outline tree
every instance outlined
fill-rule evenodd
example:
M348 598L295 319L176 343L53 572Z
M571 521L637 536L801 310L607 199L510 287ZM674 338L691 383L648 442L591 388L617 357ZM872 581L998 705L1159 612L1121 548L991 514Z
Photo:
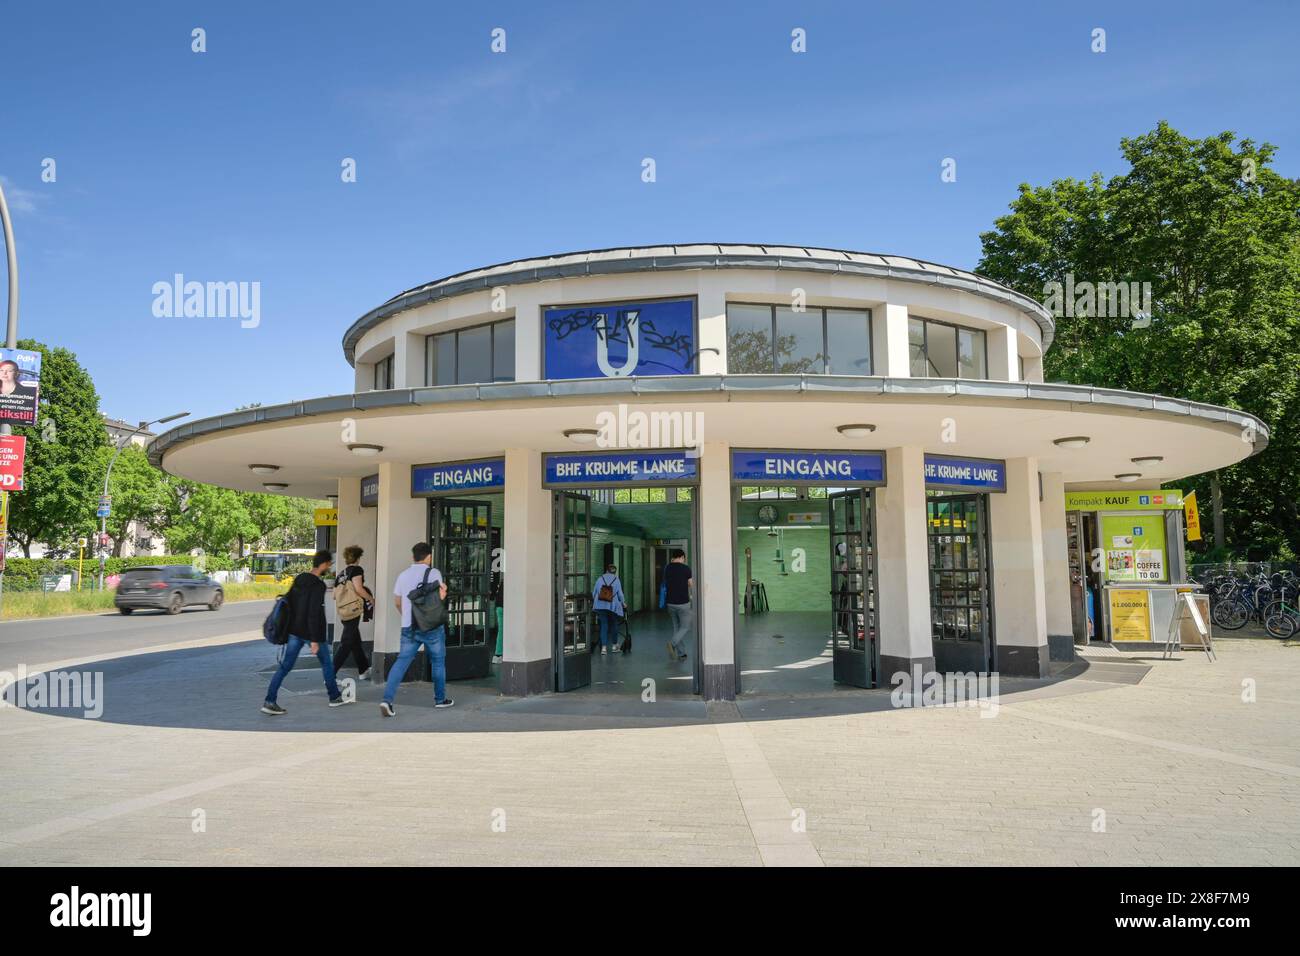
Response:
M71 351L60 347L48 347L32 340L20 340L18 348L42 352L38 419L34 426L15 427L14 432L27 437L24 491L10 495L10 534L30 558L32 544L40 542L55 548L65 547L74 538L92 528L93 513L103 475L98 453L108 442L99 409L99 399L90 376Z
M256 531L256 542L268 550L278 550L315 546L313 512L317 503L306 499L261 493L241 493L244 506Z
M177 553L199 550L206 554L234 554L238 543L256 534L256 529L245 507L239 492L214 486L168 477L165 515L165 533L170 551Z
M169 490L163 473L150 463L143 448L130 444L121 452L114 464L109 486L112 503L111 513L105 525L113 540L113 556L120 557L132 522L136 523L137 529L154 534L162 534L166 521ZM111 446L100 450L100 483L113 454Z
M1277 554L1300 554L1300 516L1295 493L1300 445L1296 422L1300 406L1300 185L1269 168L1276 149L1226 132L1201 139L1187 138L1164 122L1148 133L1120 142L1129 171L1104 182L1096 172L1085 181L1066 178L1038 188L1022 184L1009 212L981 237L984 252L977 270L1036 299L1044 299L1047 282L1150 282L1150 316L1106 316L1085 303L1084 314L1058 315L1056 343L1044 362L1048 379L1175 395L1249 411L1270 425L1270 445L1265 452L1213 475L1196 476L1184 483L1208 503L1212 484L1221 486L1225 500L1224 537L1215 546L1253 544Z

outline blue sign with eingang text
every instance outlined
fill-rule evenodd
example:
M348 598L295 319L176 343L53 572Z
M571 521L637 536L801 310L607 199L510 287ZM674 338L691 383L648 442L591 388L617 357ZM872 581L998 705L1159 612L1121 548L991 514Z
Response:
M543 311L544 375L545 379L614 378L636 375L680 375L694 372L695 348L695 299L670 300L548 307Z
M998 492L1006 492L1006 476L1005 461L978 459L926 454L923 459L926 489L941 490Z
M842 484L879 485L885 483L885 461L883 452L829 451L732 450L732 482L751 482L757 484L813 484L837 486Z
M684 451L659 451L594 453L553 453L545 455L544 468L544 483L549 486L565 486L579 488L627 484L671 484L694 483L697 479L697 459Z
M411 496L424 497L446 493L499 490L505 486L505 465L504 458L435 464L412 465L411 470Z

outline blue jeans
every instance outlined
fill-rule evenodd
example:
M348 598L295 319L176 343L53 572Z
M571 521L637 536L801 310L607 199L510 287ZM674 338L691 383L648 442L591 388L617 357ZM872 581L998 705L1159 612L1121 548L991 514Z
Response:
M596 611L599 624L600 646L617 646L619 642L618 637L618 623L620 619L612 610L602 609Z
M308 640L291 635L285 647L283 658L278 669L272 678L265 698L267 703L276 703L278 692L284 679L293 668L297 658L302 649L310 644ZM335 677L335 672L327 644L321 641L316 656L319 660L330 700L335 700L341 696Z
M441 626L431 631L423 632L410 627L402 627L400 652L387 678L383 700L391 704L394 700L399 685L422 644L429 660L436 702L441 703L445 698L446 670L445 666L446 650L446 628Z

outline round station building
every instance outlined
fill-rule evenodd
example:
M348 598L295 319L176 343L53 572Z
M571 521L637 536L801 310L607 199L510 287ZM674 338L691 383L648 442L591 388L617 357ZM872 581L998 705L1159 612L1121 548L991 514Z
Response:
M573 691L640 694L653 680L656 694L725 699L746 693L889 686L896 672L971 672L1042 678L1084 642L1142 638L1131 596L1145 587L1185 581L1180 478L1229 465L1265 448L1269 430L1249 413L1169 397L1042 381L1043 356L1052 343L1054 320L1041 304L976 274L911 258L805 247L702 244L598 250L515 261L449 276L400 293L353 322L342 335L343 356L356 371L353 393L239 411L175 427L150 443L151 460L174 475L242 490L337 499L336 547L359 544L377 608L362 637L373 640L379 680L399 650L399 620L388 596L416 541L428 540L449 587L448 678L490 684L508 696ZM660 606L664 566L683 550L695 587L684 661L668 653L669 616ZM592 604L598 576L615 566L628 608L616 639L631 638L631 653L602 653Z

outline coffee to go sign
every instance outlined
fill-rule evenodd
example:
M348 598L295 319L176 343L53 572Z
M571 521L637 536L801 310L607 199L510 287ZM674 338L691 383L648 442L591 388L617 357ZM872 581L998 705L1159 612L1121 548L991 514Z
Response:
M25 459L25 437L17 435L0 435L0 491L22 491Z

